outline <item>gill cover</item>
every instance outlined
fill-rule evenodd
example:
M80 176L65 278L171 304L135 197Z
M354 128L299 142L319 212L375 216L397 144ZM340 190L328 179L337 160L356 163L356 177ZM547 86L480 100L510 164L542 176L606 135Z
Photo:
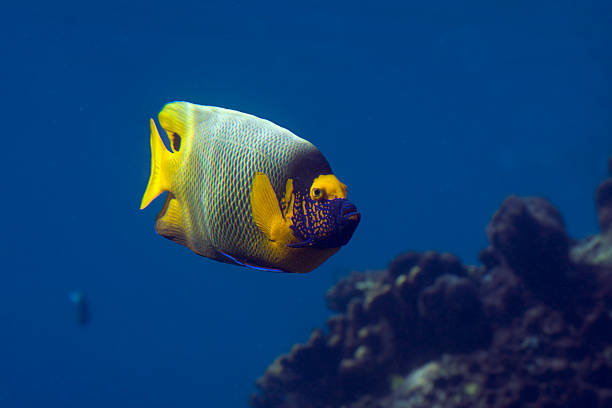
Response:
M288 244L292 248L301 248L310 247L322 249L339 247L345 245L351 238L360 220L360 215L355 207L347 198L347 187L332 174L319 176L315 178L308 192L300 191L294 192L294 202L291 229L300 242Z

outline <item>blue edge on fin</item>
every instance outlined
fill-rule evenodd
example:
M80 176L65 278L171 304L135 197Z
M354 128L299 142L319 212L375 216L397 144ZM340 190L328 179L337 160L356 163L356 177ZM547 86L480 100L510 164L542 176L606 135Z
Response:
M238 265L253 269L265 271L274 272L285 273L285 271L278 269L269 268L256 266L247 264L239 261L235 258L221 251L219 251L220 253L233 261Z

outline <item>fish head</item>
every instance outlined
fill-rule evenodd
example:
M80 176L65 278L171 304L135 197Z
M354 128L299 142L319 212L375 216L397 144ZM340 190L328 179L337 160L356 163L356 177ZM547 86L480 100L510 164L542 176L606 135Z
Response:
M324 174L315 178L307 190L294 192L294 199L291 229L300 242L287 245L293 248L302 248L309 247L322 249L339 247L348 243L360 221L360 215L355 206L347 199L347 187L332 174Z

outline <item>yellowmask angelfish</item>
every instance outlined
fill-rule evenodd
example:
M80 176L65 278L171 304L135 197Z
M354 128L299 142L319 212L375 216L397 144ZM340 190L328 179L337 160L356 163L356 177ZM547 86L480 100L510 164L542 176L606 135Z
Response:
M347 198L347 188L333 174L327 160L314 145L272 122L237 111L174 101L164 106L157 119L170 139L170 152L163 144L154 121L150 119L152 156L150 179L140 206L142 210L161 193L168 191L166 202L157 218L156 229L160 235L186 246L201 255L218 261L265 270L304 273L315 269L350 240L360 220L356 207Z

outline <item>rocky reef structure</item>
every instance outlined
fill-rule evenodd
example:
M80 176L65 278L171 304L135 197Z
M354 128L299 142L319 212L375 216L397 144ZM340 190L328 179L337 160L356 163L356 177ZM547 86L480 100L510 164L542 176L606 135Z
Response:
M349 407L353 408L488 407L612 407L612 181L611 177L602 183L596 195L601 233L580 241L568 237L560 213L544 198L509 196L494 215L486 230L491 245L480 253L481 266L465 266L454 255L434 252L419 253L409 252L395 258L386 270L354 273L336 284L326 294L328 307L338 313L327 320L327 331L316 329L306 344L295 345L289 354L278 357L257 382L260 392L252 396L251 405L256 408L314 408Z

